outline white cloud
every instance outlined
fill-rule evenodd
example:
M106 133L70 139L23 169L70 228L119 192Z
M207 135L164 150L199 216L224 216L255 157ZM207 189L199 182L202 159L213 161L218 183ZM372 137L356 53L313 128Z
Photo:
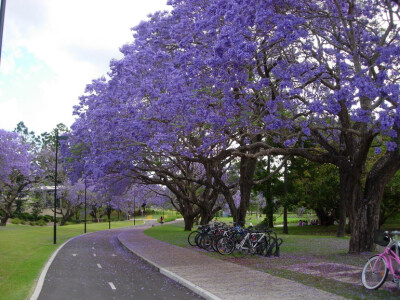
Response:
M24 121L28 128L38 133L51 130L58 123L62 122L69 126L73 122L72 107L78 103L78 98L84 91L85 87L91 80L102 76L108 71L109 61L113 58L122 58L119 49L123 44L132 41L131 28L139 24L151 12L167 9L166 0L129 1L123 0L106 1L102 0L15 0L7 2L5 21L2 60L0 68L0 128L12 130L19 121Z
M10 98L5 101L0 101L0 110L1 114L0 123L0 128L4 128L9 130L13 130L16 126L18 122L19 121L15 121L20 117L20 108L16 99ZM2 93L1 91L0 97L2 97ZM12 124L14 125L9 125Z

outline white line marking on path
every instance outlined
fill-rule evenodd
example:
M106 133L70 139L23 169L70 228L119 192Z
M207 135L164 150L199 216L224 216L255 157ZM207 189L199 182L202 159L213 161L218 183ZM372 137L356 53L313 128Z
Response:
M111 288L111 289L116 290L116 289L115 285L111 282L109 282L109 284Z
M93 256L96 257L96 254L94 252Z
M72 254L74 257L78 255L76 254Z
M96 248L92 247L93 250Z
M112 254L113 257L116 257L118 255Z
M97 264L98 268L101 269L102 269L102 266L99 264Z

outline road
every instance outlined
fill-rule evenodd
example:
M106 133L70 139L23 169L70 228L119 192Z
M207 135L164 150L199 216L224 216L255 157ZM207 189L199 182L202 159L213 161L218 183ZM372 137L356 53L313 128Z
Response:
M129 252L121 246L117 239L120 230L112 230L93 233L77 237L66 244L59 252L52 263L46 275L41 292L38 299L43 300L50 300L54 299L61 300L86 299L84 300L122 299L203 299L191 291L159 273L158 271Z

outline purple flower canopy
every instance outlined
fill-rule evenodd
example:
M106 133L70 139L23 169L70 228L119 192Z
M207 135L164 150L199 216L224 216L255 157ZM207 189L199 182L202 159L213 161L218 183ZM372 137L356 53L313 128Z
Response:
M387 156L398 150L400 119L399 55L400 50L398 5L393 2L373 0L357 1L326 0L315 2L300 0L239 1L235 0L171 1L172 11L155 13L146 21L133 28L134 41L122 47L123 59L111 61L108 77L95 80L89 85L74 111L77 119L72 128L72 144L84 144L86 149L81 164L84 173L95 178L113 175L150 182L160 181L159 169L172 171L162 179L166 181L183 175L182 162L224 161L228 156L296 155L300 155L314 161L334 164L342 168L364 164L370 149Z
M33 157L29 151L30 149L29 144L23 142L21 138L18 134L14 132L10 132L0 129L0 183L6 183L10 184L11 177L15 172L27 178L30 178L38 174L37 168L35 168L35 164L31 162Z
M90 84L74 112L79 117L73 127L74 133L80 140L90 143L99 173L112 164L142 155L144 146L152 151L170 152L176 151L185 156L210 154L215 144L228 149L232 139L240 139L242 131L271 135L285 147L298 146L305 138L316 143L313 133L317 130L320 138L333 145L339 143L340 134L345 130L352 130L357 134L363 134L360 128L396 138L393 126L400 125L398 106L400 89L397 81L399 41L396 30L379 31L389 22L387 8L371 0L355 4L350 13L348 3L338 7L333 1L323 1L316 4L300 1L270 1L269 5L255 1L221 1L171 1L172 12L156 13L150 19L134 28L134 42L121 48L124 59L111 62L110 80L102 78ZM329 21L340 14L358 20L351 25L357 39L350 44L345 23L334 25ZM189 149L181 137L198 136L199 145L195 149ZM344 128L343 112L352 124L352 128Z

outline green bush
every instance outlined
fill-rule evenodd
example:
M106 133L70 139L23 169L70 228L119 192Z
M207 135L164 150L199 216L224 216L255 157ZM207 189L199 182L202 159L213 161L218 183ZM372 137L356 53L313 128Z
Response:
M20 224L21 222L22 221L18 218L13 218L11 221L12 224Z
M20 223L20 224L25 225L26 223L26 221L25 220L21 220Z
M49 222L53 221L53 217L49 215L45 215L41 217L43 218L43 220L47 221L45 222Z
M32 221L31 222L30 220L29 225L34 226L36 225L36 222Z
M46 226L47 224L47 222L45 220L41 219L35 223L37 224L35 225L42 226Z

